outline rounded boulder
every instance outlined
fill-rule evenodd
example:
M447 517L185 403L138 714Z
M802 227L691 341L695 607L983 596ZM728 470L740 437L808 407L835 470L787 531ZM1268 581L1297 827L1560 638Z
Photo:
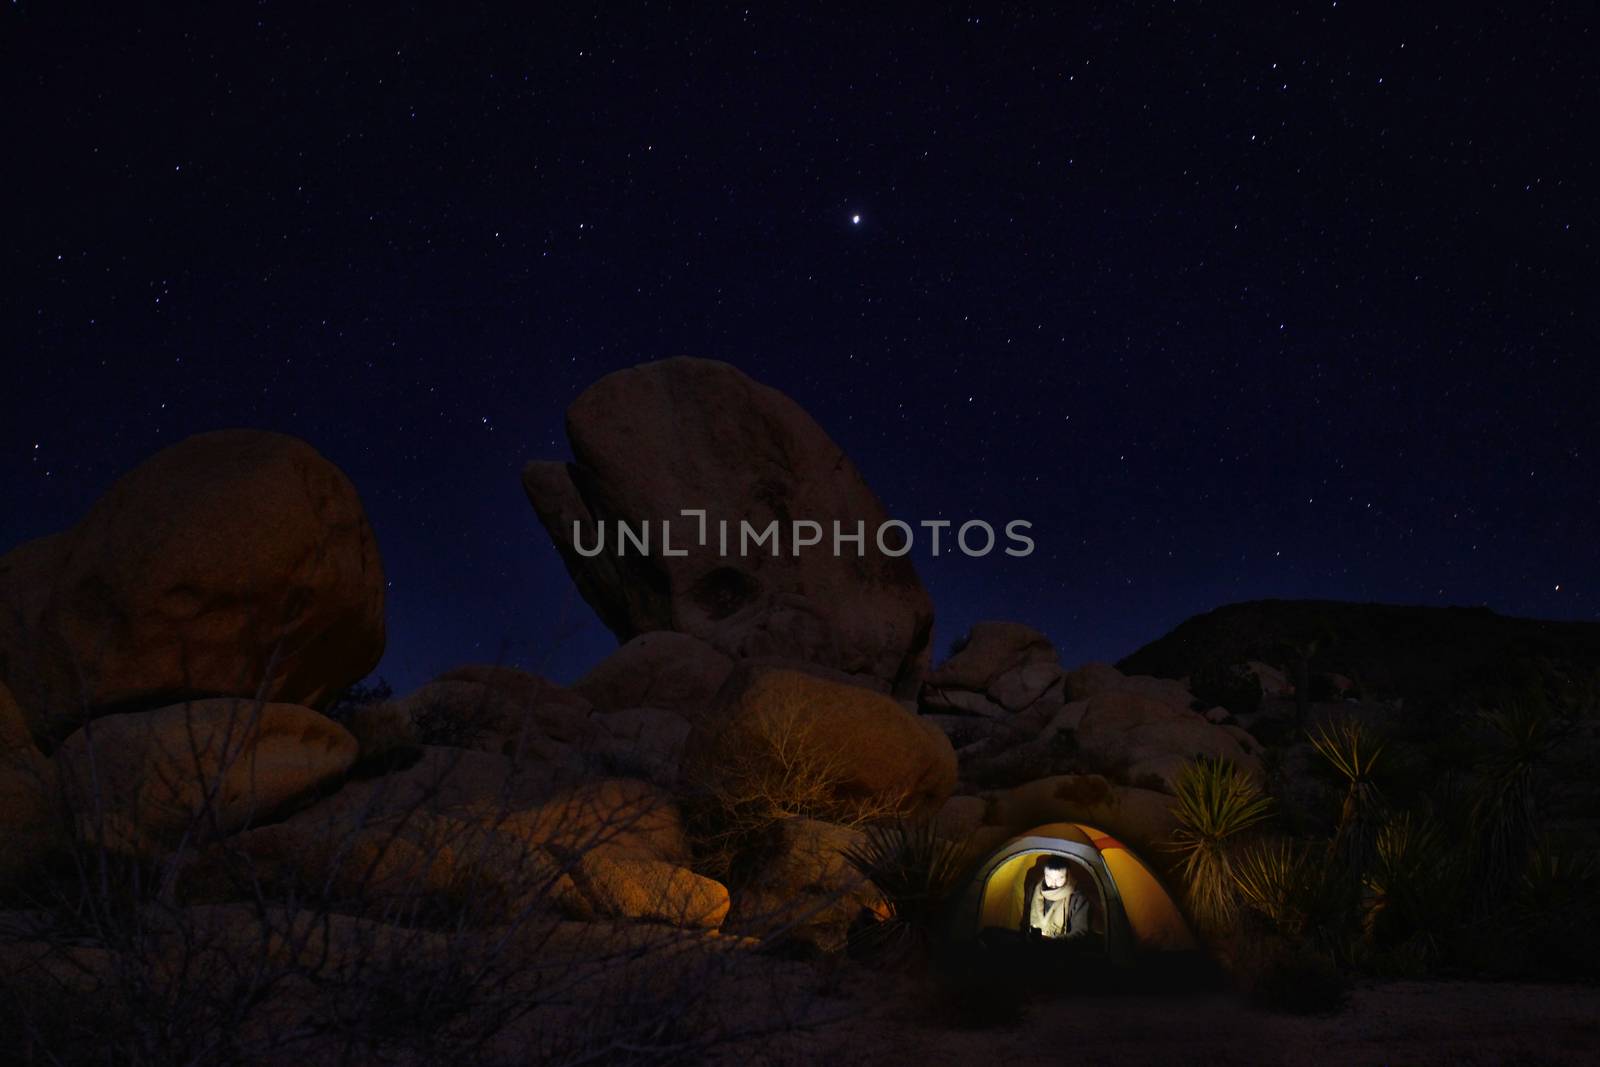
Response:
M298 705L222 698L189 702L148 712L111 715L97 719L67 738L54 758L82 835L93 837L112 827L116 840L140 851L193 828L203 836L229 833L257 820L273 817L286 807L342 777L357 756L357 742L343 727L314 711Z
M158 453L118 480L73 529L22 547L0 561L0 606L22 620L0 634L0 671L30 712L32 732L46 742L59 739L89 715L159 706L197 697L263 695L267 700L318 707L375 667L384 647L384 574L375 539L355 489L342 472L301 439L255 430L226 430L192 436Z

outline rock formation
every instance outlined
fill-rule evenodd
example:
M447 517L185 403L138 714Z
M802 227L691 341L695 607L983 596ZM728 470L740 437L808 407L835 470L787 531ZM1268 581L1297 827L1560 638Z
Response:
M50 748L89 715L158 707L190 698L263 695L267 700L317 707L376 665L384 645L384 573L375 541L356 491L340 471L301 440L274 433L231 429L191 437L160 452L123 477L71 529L21 546L0 559L0 675L16 695L35 737Z
M850 459L796 403L723 362L677 357L613 373L588 388L568 409L566 427L574 458L571 462L533 462L523 472L525 490L583 595L621 642L661 629L692 635L733 659L774 655L836 668L902 697L913 697L926 663L934 614L910 558L886 556L873 536L887 514ZM726 521L736 537L742 521L759 530L797 520L820 522L830 543L794 553L785 527L780 555L758 546L747 555L720 552L716 524ZM586 559L574 547L574 522L588 547L597 543L597 523L614 532L619 521L636 530L648 522L653 552L620 554L613 539L599 555ZM862 522L867 533L862 554L832 552L832 524L837 519L848 533ZM672 523L672 549L687 554L666 556L660 538L663 521ZM685 508L706 511L706 545L699 544L699 519L681 514Z
M638 635L619 648L572 686L573 692L586 698L595 708L607 711L644 707L667 709L694 719L709 707L733 667L732 659L694 637L670 631L657 631Z
M221 698L184 703L153 711L103 716L73 733L54 756L82 838L106 842L120 851L145 852L183 834L214 836L230 833L254 821L276 817L283 808L342 776L357 756L356 740L339 725L312 710L297 705Z
M1000 777L1016 782L1073 771L1112 774L1122 781L1168 791L1178 768L1195 755L1227 757L1246 769L1259 769L1254 738L1237 726L1220 724L1193 709L1194 698L1181 681L1143 676L1127 676L1108 664L1089 663L1065 672L1045 636L1019 623L990 621L977 623L950 658L928 674L918 700L926 718L944 730L956 746L965 777Z

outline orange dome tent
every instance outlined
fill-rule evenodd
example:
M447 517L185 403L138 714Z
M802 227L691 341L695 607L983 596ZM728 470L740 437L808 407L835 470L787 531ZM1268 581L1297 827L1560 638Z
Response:
M1174 901L1149 868L1121 842L1094 827L1074 822L1045 824L1010 840L984 860L954 896L950 933L954 940L976 939L985 929L1021 930L1030 876L1044 856L1060 856L1070 860L1080 884L1092 885L1099 894L1091 929L1094 935L1104 937L1109 959L1127 966L1143 952L1196 950L1197 943Z

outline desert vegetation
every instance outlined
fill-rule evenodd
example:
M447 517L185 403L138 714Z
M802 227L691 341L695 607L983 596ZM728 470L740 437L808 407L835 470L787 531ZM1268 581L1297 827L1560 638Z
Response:
M1368 709L1320 705L1325 715L1268 761L1282 797L1269 815L1269 797L1233 767L1197 760L1180 776L1177 837L1187 901L1245 987L1269 1004L1291 1010L1332 1010L1342 1002L1351 981L1366 977L1594 979L1600 950L1600 880L1596 879L1591 796L1564 786L1577 738L1593 730L1594 710L1586 684L1546 668L1530 668L1519 687L1499 686L1425 732ZM1296 761L1304 761L1307 775L1291 774Z

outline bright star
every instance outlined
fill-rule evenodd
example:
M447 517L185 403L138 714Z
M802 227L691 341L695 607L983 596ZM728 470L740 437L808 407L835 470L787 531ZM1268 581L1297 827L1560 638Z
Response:
M851 221L853 225L859 225L861 221L861 216L858 214L853 214L851 217Z

